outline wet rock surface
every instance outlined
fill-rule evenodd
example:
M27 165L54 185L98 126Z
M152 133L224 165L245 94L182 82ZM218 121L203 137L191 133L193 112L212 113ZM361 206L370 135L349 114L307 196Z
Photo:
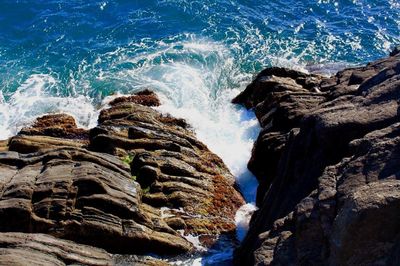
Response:
M400 86L400 54L395 50L390 57L373 62L364 67L346 69L329 78L280 68L270 68L261 72L256 78L233 102L253 108L263 128L254 146L248 167L257 177L260 183L257 196L258 210L252 218L248 235L235 255L236 265L398 265L400 240L400 180L399 175L400 119L399 112Z
M208 150L206 146L197 140L184 120L163 115L151 107L160 105L157 96L148 90L129 97L118 98L111 102L109 107L101 112L98 126L90 130L79 129L72 117L64 114L49 115L38 119L31 127L24 128L18 135L2 143L0 155L0 232L4 232L0 255L0 262L17 262L17 252L32 252L32 257L20 262L24 264L39 264L51 257L48 264L62 265L73 263L95 265L104 265L134 263L138 265L165 265L165 262L135 256L142 254L154 254L158 256L173 256L197 252L197 248L187 236L198 237L200 245L211 247L223 236L235 240L235 212L245 202L236 187L235 180L220 158ZM41 246L32 250L30 246Z

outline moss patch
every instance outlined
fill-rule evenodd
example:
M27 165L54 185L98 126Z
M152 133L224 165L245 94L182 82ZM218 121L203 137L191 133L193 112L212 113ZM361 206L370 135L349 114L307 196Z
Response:
M130 154L129 154L123 158L122 161L124 163L128 165L129 167L134 158L134 155Z

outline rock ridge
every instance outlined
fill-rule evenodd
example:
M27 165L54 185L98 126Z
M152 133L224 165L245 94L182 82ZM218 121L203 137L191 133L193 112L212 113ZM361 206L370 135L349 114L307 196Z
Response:
M232 101L254 110L262 128L254 147L248 167L256 176L260 183L257 194L257 205L259 209L252 217L249 233L235 254L235 265L400 265L399 255L400 239L400 179L399 175L400 119L399 111L400 87L400 53L396 48L389 57L372 62L365 66L346 69L331 77L327 77L276 67L264 69L244 91Z
M235 179L223 162L195 137L184 120L162 114L153 108L161 104L154 92L146 90L133 95L116 98L100 113L98 126L89 130L78 128L73 118L66 114L53 114L38 118L32 126L25 128L2 145L0 158L0 264L19 263L23 265L64 265L68 264L107 265L130 263L141 265L167 265L164 261L142 255L150 254L167 258L180 255L188 255L200 252L188 236L196 237L203 247L210 248L218 242L221 237L228 237L232 243L236 242L234 217L237 209L245 203L235 183ZM29 257L19 258L25 252Z

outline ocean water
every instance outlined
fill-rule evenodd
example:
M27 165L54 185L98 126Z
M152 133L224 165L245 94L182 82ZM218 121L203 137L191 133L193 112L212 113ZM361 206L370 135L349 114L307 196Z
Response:
M246 167L253 143L259 131L258 124L252 112L230 104L230 100L241 91L257 72L268 66L283 66L302 70L317 69L325 73L333 73L342 67L360 64L387 55L393 46L400 43L400 0L274 0L266 1L244 0L237 1L213 0L192 1L186 0L104 0L100 1L66 0L0 0L0 139L6 139L41 115L54 112L64 112L74 115L80 126L90 127L96 124L99 108L106 105L108 96L115 94L127 94L147 88L154 90L160 95L163 103L159 110L188 120L199 138L221 157L237 177L248 203L254 202L257 183ZM237 221L239 226L238 237L242 238L246 229L246 217L255 208L249 203L238 212ZM204 259L202 264L208 264L224 255L214 254L210 260Z

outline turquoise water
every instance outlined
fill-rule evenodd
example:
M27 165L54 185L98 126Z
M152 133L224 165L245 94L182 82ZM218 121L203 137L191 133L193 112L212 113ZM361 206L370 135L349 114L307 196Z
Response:
M322 64L335 68L331 63L341 63L337 66L361 63L386 55L394 44L400 42L400 2L396 0L346 0L284 1L280 0L262 1L200 1L170 0L158 1L140 0L132 1L0 0L0 73L1 103L0 136L4 138L14 133L24 121L42 113L73 108L80 123L87 126L95 119L94 109L106 96L116 92L127 93L146 87L162 92L175 107L199 108L205 107L211 111L218 107L218 98L228 90L241 90L254 74L265 66L276 65L301 68L311 64ZM73 103L64 97L75 97ZM208 103L198 107L198 103L204 101ZM192 95L199 98L194 101ZM79 113L76 109L85 110Z
M43 113L61 111L72 113L83 127L94 125L97 117L97 109L106 96L117 92L128 93L145 88L154 89L164 96L165 110L190 119L203 140L213 146L220 146L215 137L222 134L216 128L238 125L238 121L246 120L249 115L227 105L228 101L250 81L253 75L264 67L274 65L306 69L308 65L317 65L330 72L344 66L366 62L386 55L393 45L400 42L400 2L396 0L321 0L219 1L205 0L201 1L171 0L156 1L142 0L107 1L25 0L0 0L0 137L5 138L17 132L22 126ZM217 153L229 156L229 147L216 147ZM241 137L232 132L225 139L253 137L254 132ZM237 130L245 134L240 125ZM233 157L230 164L236 164Z
M229 104L230 100L248 84L254 75L264 67L273 65L290 67L307 71L311 67L330 74L341 67L363 63L387 55L393 46L400 43L400 0L321 0L219 1L205 0L201 1L171 0L158 1L144 0L97 1L69 0L0 0L0 139L8 138L36 117L50 112L68 112L76 118L80 126L86 127L95 126L99 109L116 93L125 94L147 88L157 91L162 99L163 105L159 109L187 119L193 127L199 139L203 141L215 152L222 157L232 171L237 176L248 202L254 201L256 183L246 168L252 145L259 131L258 124L252 113Z

